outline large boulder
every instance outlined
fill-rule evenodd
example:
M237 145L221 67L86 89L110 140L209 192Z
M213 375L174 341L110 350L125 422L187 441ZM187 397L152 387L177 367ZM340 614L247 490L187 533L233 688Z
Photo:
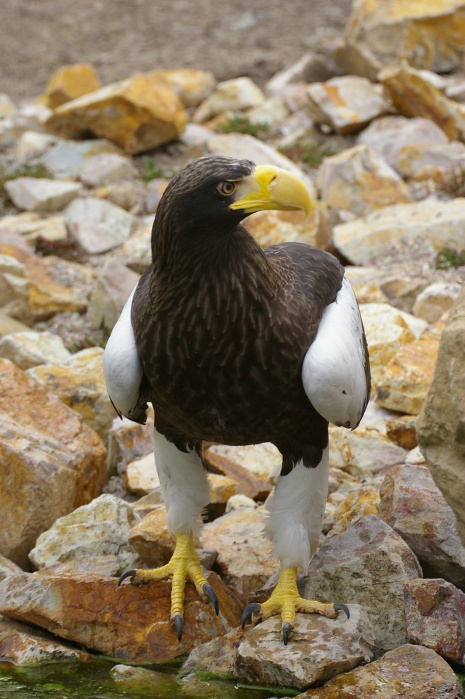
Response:
M463 380L465 373L465 358L463 350L465 335L465 289L462 289L441 338L434 378L418 421L417 428L420 448L436 483L442 491L445 498L454 511L458 532L465 546L465 511L463 505L465 501L465 417L463 409L465 402L465 384Z

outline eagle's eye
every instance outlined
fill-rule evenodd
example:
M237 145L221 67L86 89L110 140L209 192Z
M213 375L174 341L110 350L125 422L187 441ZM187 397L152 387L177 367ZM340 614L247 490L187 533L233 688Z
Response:
M220 182L217 188L220 193L226 196L230 196L231 195L235 192L236 188L236 184L235 182L227 181L223 181L225 182Z

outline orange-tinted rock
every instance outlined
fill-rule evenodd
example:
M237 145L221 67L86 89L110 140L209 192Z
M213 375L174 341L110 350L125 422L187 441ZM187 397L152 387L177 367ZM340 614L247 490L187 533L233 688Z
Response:
M47 86L45 94L48 106L53 109L69 101L100 88L100 81L91 64L83 63L60 67L52 76Z
M11 577L0 583L0 613L6 617L35 624L57 635L119 660L135 663L141 662L164 663L187 654L195 647L225 633L240 623L240 609L231 592L213 572L206 572L207 579L216 592L221 614L217 617L210 602L201 600L193 585L188 583L185 589L185 606L182 641L178 642L176 631L170 622L171 582L151 582L141 587L126 583L118 587L116 579L89 574L63 576L42 574L21 574Z
M30 665L38 663L90 659L89 654L79 649L60 642L45 632L33 627L10 620L0 618L0 663L5 662L17 665Z
M107 478L106 451L98 435L85 425L80 417L66 406L53 394L49 394L36 382L29 378L8 360L0 360L0 483L0 510L4 515L4 522L0 530L0 552L20 565L27 565L27 555L39 534L49 528L57 518L90 501L99 494Z
M141 522L134 526L128 533L128 540L132 548L139 553L139 554L149 566L157 567L168 563L175 549L175 539L171 537L167 529L167 518L166 511L164 506L158 506L143 518Z
M186 116L182 104L176 94L165 82L155 75L146 73L109 85L57 107L46 123L47 128L65 138L76 138L91 130L95 135L108 139L130 154L142 152L176 139L184 129L186 124Z
M236 446L213 445L204 450L204 458L208 468L212 471L229 477L240 484L242 494L258 499L265 499L275 483L281 467L282 458L277 449L271 444Z

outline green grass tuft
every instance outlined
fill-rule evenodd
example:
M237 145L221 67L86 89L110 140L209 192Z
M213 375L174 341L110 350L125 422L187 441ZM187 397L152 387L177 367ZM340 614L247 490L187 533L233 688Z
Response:
M436 269L445 269L456 268L465 265L465 250L456 250L447 248L443 248L438 252L436 262Z
M288 146L280 148L280 152L287 157L295 162L303 162L311 169L317 168L325 158L337 154L338 151L330 147L315 142L307 144L303 143L299 140Z
M230 118L221 128L223 133L227 134L236 132L237 133L249 134L255 137L263 136L269 132L269 124L266 122L252 123L247 116L238 114Z

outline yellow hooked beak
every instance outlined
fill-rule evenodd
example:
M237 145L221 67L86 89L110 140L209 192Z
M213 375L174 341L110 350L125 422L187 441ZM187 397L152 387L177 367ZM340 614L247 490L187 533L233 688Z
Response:
M308 217L311 209L311 201L309 193L303 182L297 176L283 169L269 165L257 166L252 174L237 182L236 199L229 207L233 210L242 210L249 214L263 210L304 210Z

